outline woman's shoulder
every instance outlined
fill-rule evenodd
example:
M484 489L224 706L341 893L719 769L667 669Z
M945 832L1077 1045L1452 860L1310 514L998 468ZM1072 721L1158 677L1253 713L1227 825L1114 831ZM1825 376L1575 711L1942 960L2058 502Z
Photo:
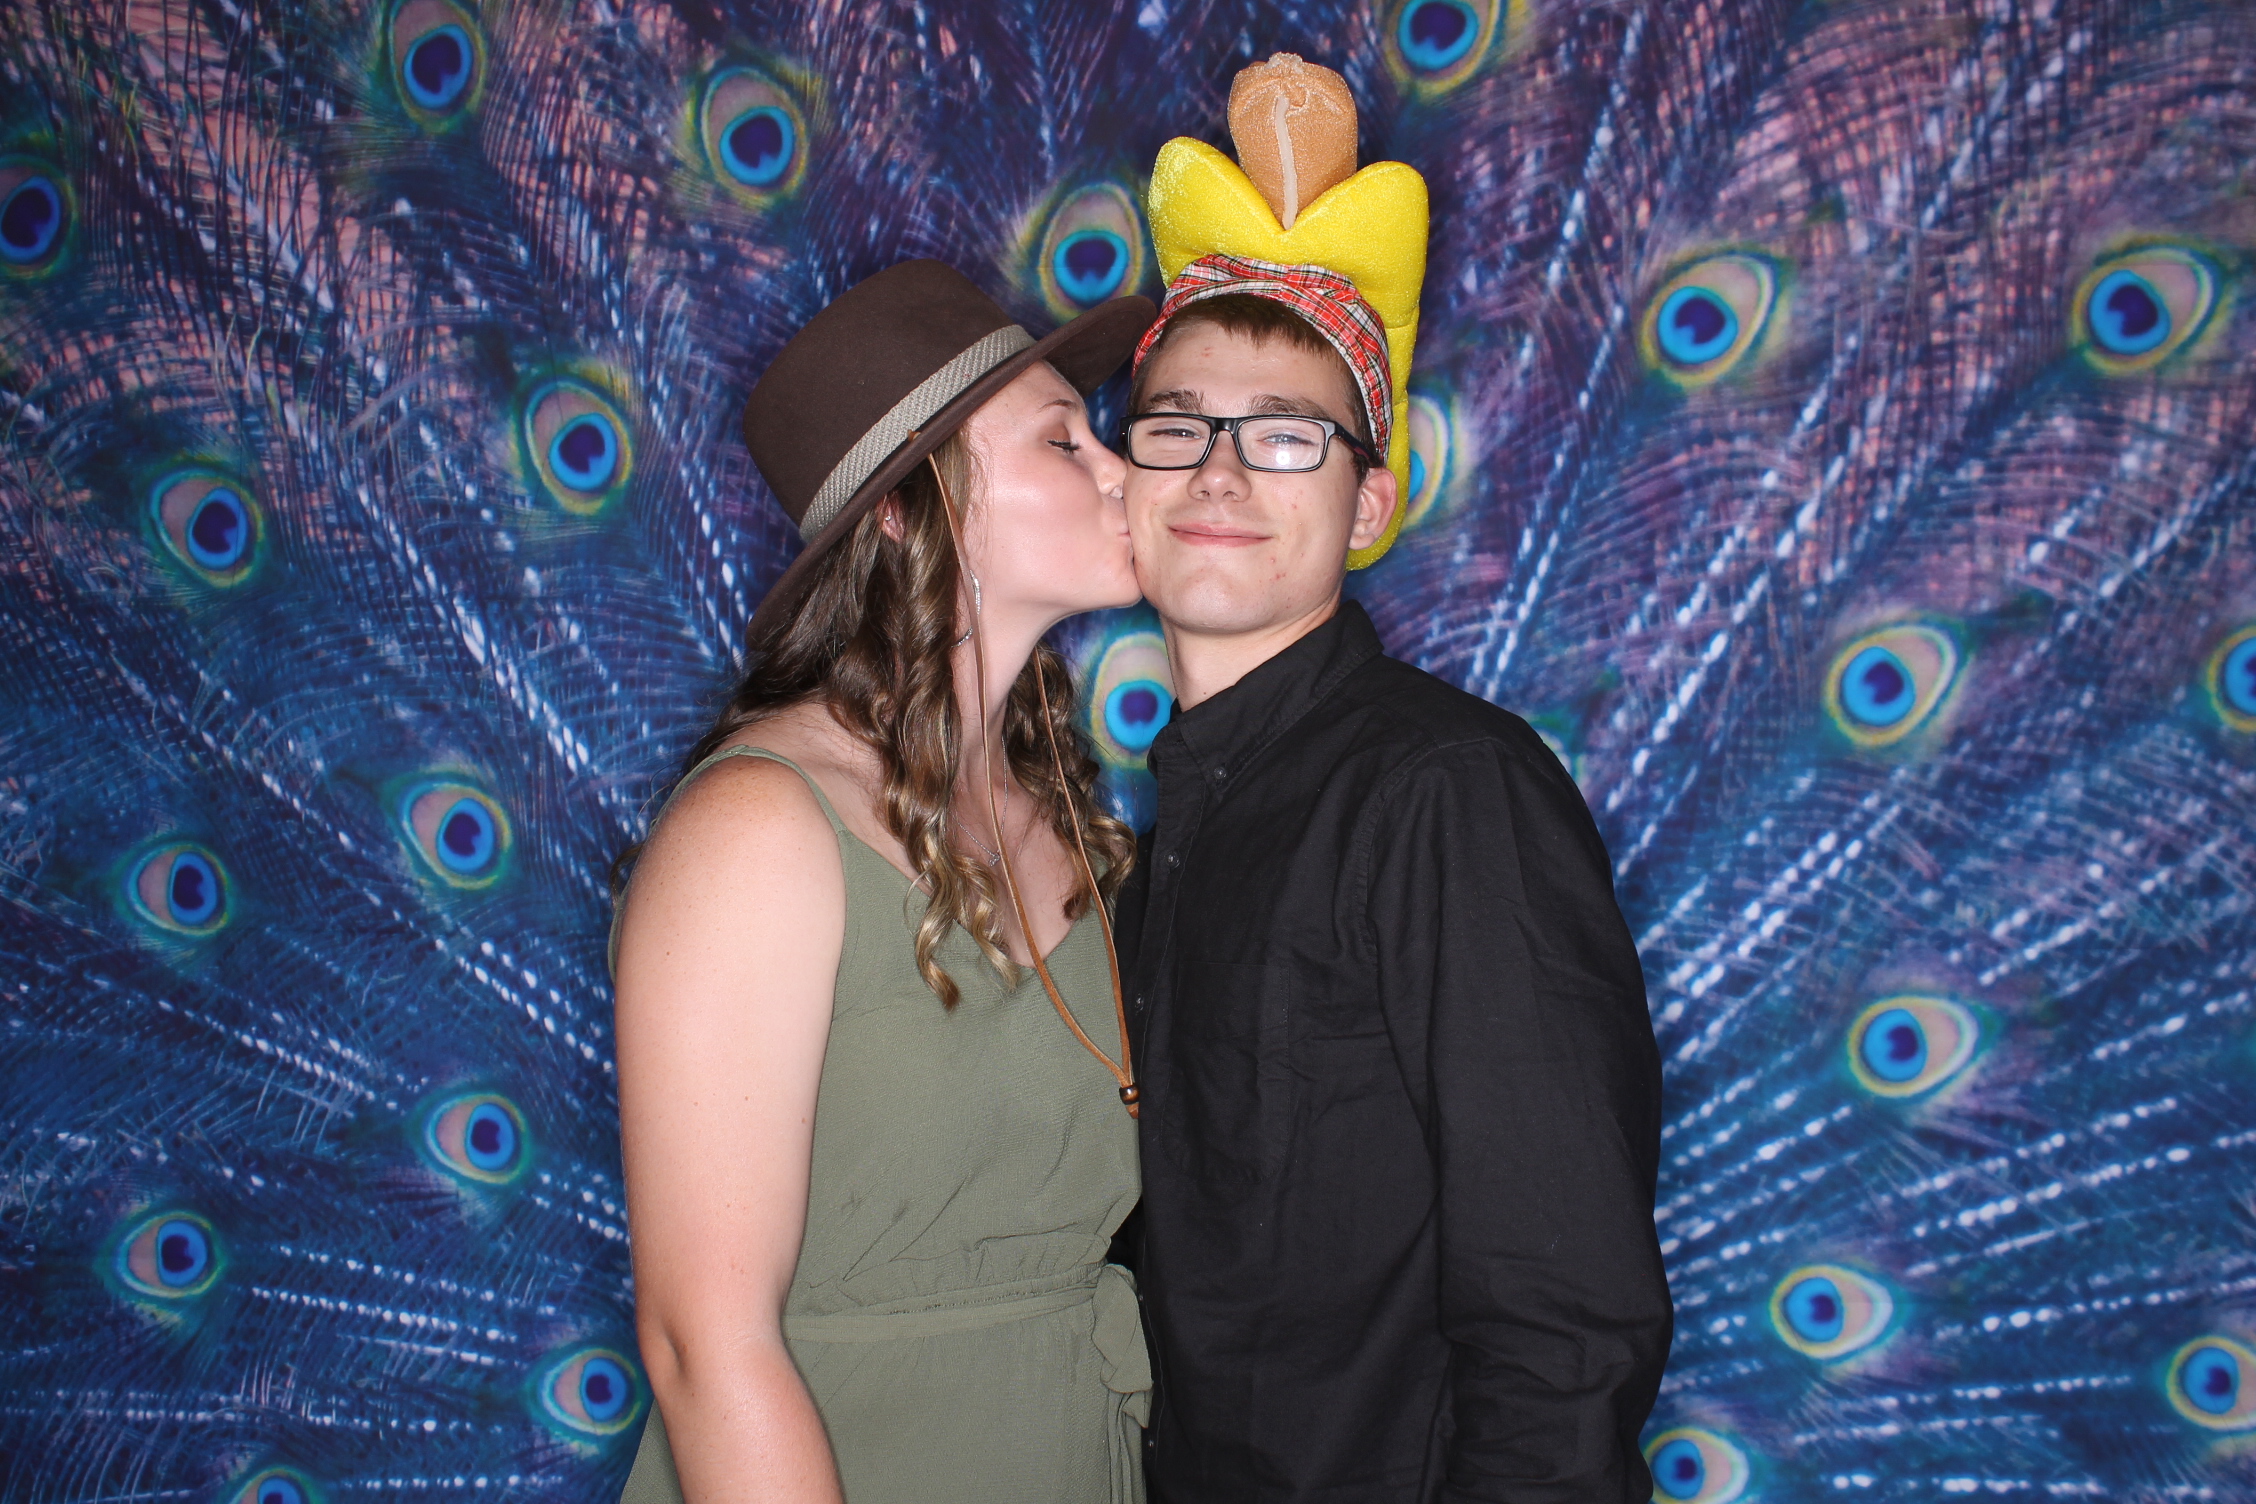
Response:
M703 767L676 791L639 854L615 916L614 966L630 966L636 935L666 951L723 954L741 950L764 951L779 943L815 937L837 928L845 907L845 873L834 828L814 789L789 767L764 756L731 755Z
M644 856L665 863L683 860L732 864L773 859L776 847L830 841L835 823L822 790L823 756L798 727L768 722L736 734L684 776L655 823Z

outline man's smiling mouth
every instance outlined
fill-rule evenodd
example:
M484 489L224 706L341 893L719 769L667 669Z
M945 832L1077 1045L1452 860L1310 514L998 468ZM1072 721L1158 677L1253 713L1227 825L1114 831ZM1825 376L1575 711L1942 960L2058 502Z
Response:
M1180 541L1196 546L1243 546L1268 541L1269 535L1234 527L1220 523L1188 522L1169 525L1169 532Z

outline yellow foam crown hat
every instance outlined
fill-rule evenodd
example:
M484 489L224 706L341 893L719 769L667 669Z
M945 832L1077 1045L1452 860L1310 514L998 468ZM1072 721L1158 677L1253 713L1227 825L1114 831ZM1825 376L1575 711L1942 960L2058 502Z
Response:
M1385 554L1397 536L1410 498L1408 384L1426 256L1429 196L1422 175L1403 162L1377 162L1354 171L1354 106L1339 75L1280 53L1270 61L1241 71L1233 87L1230 114L1233 142L1262 185L1219 149L1182 136L1165 143L1156 160L1147 200L1147 214L1162 275L1169 282L1203 255L1223 254L1289 266L1316 266L1347 278L1379 317L1386 334L1392 407L1386 464L1398 481L1400 499L1382 537L1348 555L1349 568L1364 568Z

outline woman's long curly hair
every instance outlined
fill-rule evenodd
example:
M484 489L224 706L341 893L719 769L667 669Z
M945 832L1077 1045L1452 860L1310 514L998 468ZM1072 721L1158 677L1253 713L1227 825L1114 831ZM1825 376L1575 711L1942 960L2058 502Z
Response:
M937 956L951 927L961 927L1006 980L1015 984L1019 971L1004 949L998 879L985 863L965 855L954 838L951 796L958 783L964 716L955 696L952 655L969 624L961 618L962 572L946 506L931 466L919 466L895 491L901 537L890 537L876 508L817 567L799 609L747 643L747 671L714 724L683 761L683 777L740 731L789 707L815 700L877 756L884 775L881 808L886 826L901 843L929 900L913 942L918 971L946 1007L960 1001L960 990ZM1014 684L1003 716L1002 739L1012 774L1070 849L1078 828L1098 874L1099 895L1078 884L1066 914L1077 919L1093 900L1110 901L1134 860L1134 835L1093 801L1098 768L1075 716L1075 693L1062 656L1042 642ZM960 429L932 457L968 511L981 503L977 457ZM1064 775L1062 783L1050 754L1053 736ZM639 846L620 859L623 873Z

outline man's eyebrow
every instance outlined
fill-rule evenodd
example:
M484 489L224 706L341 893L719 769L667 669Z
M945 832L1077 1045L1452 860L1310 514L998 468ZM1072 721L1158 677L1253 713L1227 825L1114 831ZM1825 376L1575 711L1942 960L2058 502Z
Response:
M1339 421L1337 417L1321 404L1310 399L1270 394L1263 394L1256 397L1248 404L1247 415L1293 415Z
M1191 389L1176 388L1147 394L1142 405L1142 411L1158 411L1201 412L1203 399L1200 393Z
M1311 399L1273 394L1259 394L1246 405L1244 416L1288 415L1327 419L1350 427L1322 404ZM1192 389L1177 388L1148 394L1140 411L1171 411L1199 413L1204 411L1202 394Z

